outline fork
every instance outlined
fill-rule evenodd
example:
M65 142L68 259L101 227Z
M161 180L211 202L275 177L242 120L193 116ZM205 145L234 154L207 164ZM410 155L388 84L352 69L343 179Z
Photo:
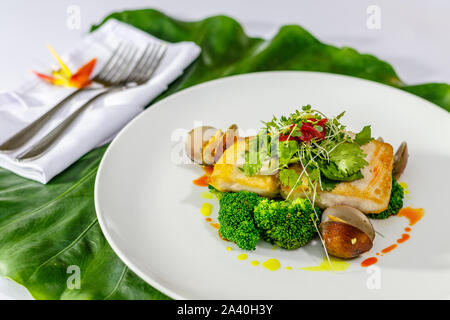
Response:
M0 152L7 153L13 152L26 144L30 139L34 137L36 133L42 129L45 124L49 122L52 117L68 102L81 93L90 90L101 89L99 88L84 87L78 89L63 99L36 120L21 130L2 144L0 146ZM99 72L92 80L95 83L100 83L99 80L103 78L110 69L111 64L117 62L126 52L127 48L123 44L119 44L103 67ZM106 87L104 83L102 87Z
M91 98L40 140L30 148L24 152L18 155L15 159L19 161L30 160L36 159L43 155L50 147L54 145L75 120L95 101L108 94L133 87L139 86L145 83L153 76L166 52L167 45L154 44L147 46L135 64L134 59L138 50L134 49L128 50L127 59L117 59L118 63L115 63L100 75L96 77L96 82L102 84L106 89Z

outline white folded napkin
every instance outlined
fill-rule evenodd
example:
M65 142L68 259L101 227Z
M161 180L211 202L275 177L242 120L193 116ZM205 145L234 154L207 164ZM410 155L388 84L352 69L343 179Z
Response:
M19 162L14 160L14 156L24 151L40 139L92 96L100 91L82 93L65 106L30 142L16 152L9 154L0 153L0 166L27 178L46 183L89 151L108 142L153 99L166 90L169 84L181 75L183 70L197 58L201 48L191 42L168 43L166 53L157 70L149 82L138 87L110 94L92 104L77 121L72 124L63 137L42 156L35 160ZM34 77L16 90L0 92L0 144L5 141L48 110L75 89L54 86ZM111 19L98 29L85 37L68 52L62 55L62 59L73 73L92 58L97 58L97 62L93 75L101 69L119 43L129 42L143 50L149 43L161 40L131 26ZM50 74L50 69L37 71Z

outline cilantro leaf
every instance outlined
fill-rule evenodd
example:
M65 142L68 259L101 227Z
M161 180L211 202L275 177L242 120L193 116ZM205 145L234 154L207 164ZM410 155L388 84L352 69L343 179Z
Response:
M309 168L308 171L309 179L312 181L310 182L315 182L319 180L321 174L320 169L316 167L317 168Z
M362 146L363 145L368 143L374 139L371 136L371 126L369 125L367 126L365 126L360 132L356 134L355 141L357 143Z
M365 159L365 155L362 150L357 144L349 142L344 142L337 146L334 150L330 152L329 156L330 162L334 163L340 171L342 171L345 175L349 176L355 173L364 167L368 164Z
M279 164L282 168L282 166L287 166L289 163L291 159L298 151L298 145L297 141L291 140L286 140L288 141L279 142L278 149Z
M281 182L283 186L289 186L291 189L295 187L298 179L299 179L299 175L295 170L291 169L281 169L279 173L280 182Z
M332 191L340 181L334 180L329 179L325 177L322 177L321 180L321 189L324 191Z
M260 172L263 165L263 162L265 159L270 157L270 144L269 137L267 134L267 130L261 129L259 133L254 137L249 140L248 147L248 151L245 152L245 162L242 168L246 176L252 176Z
M246 176L252 176L257 174L260 170L262 166L261 163L253 163L245 162L242 167L242 170Z
M352 181L363 177L361 171L368 163L365 159L365 155L357 144L350 142L344 142L336 147L333 151L330 152L329 157L330 161L322 160L320 162L320 169L324 177L325 177L331 180L346 181Z
M350 175L343 172L343 171L339 170L335 163L330 163L326 165L322 165L320 168L322 174L324 178L322 178L322 185L323 187L323 182L325 179L338 181L338 182L343 181L352 181L363 178L363 176L361 172L361 170L359 170L354 173Z

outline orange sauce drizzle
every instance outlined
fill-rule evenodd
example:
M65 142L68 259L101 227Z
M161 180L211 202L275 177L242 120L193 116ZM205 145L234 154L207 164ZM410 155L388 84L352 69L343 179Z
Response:
M223 240L228 242L230 240L228 240L223 237L222 236L219 230L218 229L218 234L219 238Z
M424 209L418 208L405 207L400 210L397 216L402 217L406 217L409 221L409 226L415 225L424 215ZM410 235L406 233L403 233L400 238L396 241L398 244L393 244L385 248L375 254L378 256L388 253L395 249L399 245L410 239ZM379 260L375 257L371 257L361 262L361 266L364 267L370 266ZM406 232L410 232L412 229L409 227L405 227L404 230Z
M201 187L207 187L209 184L209 178L212 173L214 169L214 167L212 166L203 166L203 167L205 174L198 178L192 181L193 183L194 184Z
M211 222L212 220L212 219L208 217L204 219L206 220L204 221Z
M378 259L375 257L371 257L369 258L368 258L361 262L361 267L367 267L374 264L378 262Z
M396 242L400 244L406 241L410 238L410 235L408 234L402 234L400 239L396 240L398 241Z
M395 249L398 245L396 244L394 244L390 246L385 248L382 250L380 251L384 254L388 253Z
M418 222L424 215L424 209L420 208L414 209L416 208L406 207L401 209L397 215L397 216L402 217L406 217L409 221L409 225L412 226Z
M208 182L209 178L210 177L205 174L197 179L193 180L193 184L202 187L207 187L209 183Z
M210 225L216 229L219 229L220 227L219 223L212 223L211 221Z

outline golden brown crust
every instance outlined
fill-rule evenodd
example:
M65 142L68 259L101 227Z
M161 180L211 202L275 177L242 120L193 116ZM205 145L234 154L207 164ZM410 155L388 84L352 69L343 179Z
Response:
M393 150L390 144L374 140L370 143L362 146L363 152L367 154L366 159L370 164L362 170L364 178L356 181L339 183L330 193L336 195L351 197L372 202L373 204L370 213L378 213L387 209L392 187Z
M273 175L262 175L246 176L242 170L236 165L243 162L244 153L248 146L248 139L241 139L225 151L222 156L214 166L214 170L209 180L209 184L218 190L223 192L230 191L243 191L243 190L257 193L260 195L268 197L276 197L279 193L279 181L277 177Z
M392 185L393 149L390 144L375 140L361 147L366 156L366 160L370 164L361 170L364 178L350 182L341 182L333 190L328 192L324 191L320 192L317 201L318 205L323 208L329 207L335 205L348 205L357 208L365 213L379 213L387 209L391 193ZM300 197L305 198L304 191L307 187L307 181L303 178L303 183L292 192L290 198ZM281 186L281 193L284 198L292 191L289 187ZM289 167L301 173L301 166L297 165Z

